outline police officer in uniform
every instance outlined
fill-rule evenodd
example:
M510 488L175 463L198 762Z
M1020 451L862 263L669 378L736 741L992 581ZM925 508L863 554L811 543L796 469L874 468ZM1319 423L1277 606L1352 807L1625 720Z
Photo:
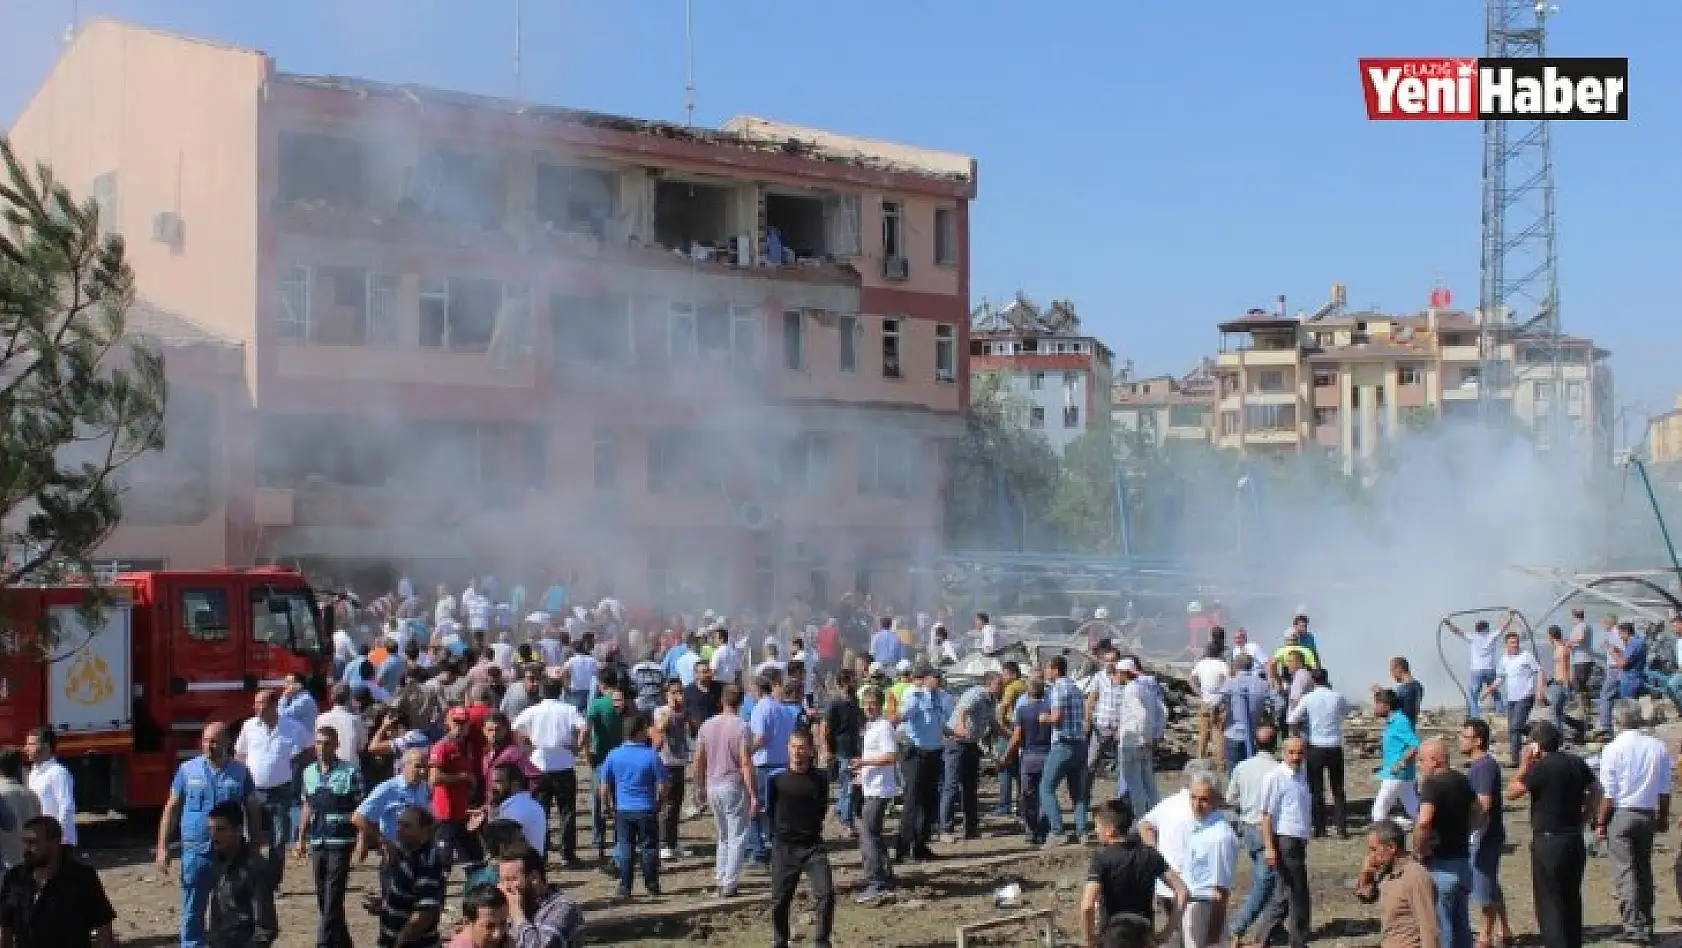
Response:
M231 740L226 726L217 722L205 726L201 736L202 754L180 765L174 776L170 794L160 820L155 862L160 872L167 873L170 859L169 838L178 818L182 851L181 882L182 915L180 937L181 948L206 948L206 914L213 884L213 869L208 818L212 810L223 801L238 801L246 808L246 824L251 833L251 846L263 847L261 811L256 799L254 782L248 769L231 756Z

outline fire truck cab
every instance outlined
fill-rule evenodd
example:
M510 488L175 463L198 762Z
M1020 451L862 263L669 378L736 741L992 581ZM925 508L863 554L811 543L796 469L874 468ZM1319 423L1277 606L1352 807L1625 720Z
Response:
M48 726L56 733L58 757L75 775L78 807L85 810L150 808L164 804L177 763L199 753L200 730L210 721L237 723L250 715L256 690L278 686L288 673L300 673L317 688L331 653L330 617L321 610L307 581L295 571L265 568L119 573L111 587L112 603L99 615L99 628L90 631L79 609L86 590L73 586L12 588L0 602L7 620L7 641L0 650L0 743L22 744L30 728ZM42 624L55 629L52 644L45 650L31 641Z

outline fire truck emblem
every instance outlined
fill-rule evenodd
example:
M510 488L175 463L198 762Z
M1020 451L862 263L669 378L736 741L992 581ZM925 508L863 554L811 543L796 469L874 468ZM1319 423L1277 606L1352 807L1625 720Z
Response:
M83 706L96 706L111 698L115 688L115 683L106 663L96 652L86 651L72 661L65 683L65 694L68 699Z

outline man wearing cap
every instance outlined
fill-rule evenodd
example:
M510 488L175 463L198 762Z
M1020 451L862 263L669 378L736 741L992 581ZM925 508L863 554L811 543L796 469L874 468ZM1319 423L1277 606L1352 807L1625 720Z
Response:
M1140 683L1140 668L1136 659L1125 656L1114 665L1123 683L1116 736L1118 763L1118 784L1125 789L1136 812L1149 812L1160 800L1154 768L1154 722L1160 715L1156 715L1158 699Z
M943 769L943 744L953 709L951 697L941 688L941 674L938 668L925 664L913 669L917 684L907 689L901 702L900 730L910 741L905 760L906 787L896 850L899 860L935 858L929 845L938 816L939 786Z
M471 799L481 768L479 754L469 736L470 716L465 708L455 707L446 712L446 733L430 750L430 782L433 788L432 811L437 820L436 840L444 866L449 867L457 856L464 857L469 873L485 858L477 836L468 830L467 823L472 810Z

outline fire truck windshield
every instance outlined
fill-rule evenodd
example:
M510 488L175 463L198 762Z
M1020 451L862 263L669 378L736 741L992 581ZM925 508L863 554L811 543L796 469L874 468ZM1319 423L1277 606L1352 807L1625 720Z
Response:
M255 588L250 591L250 602L254 640L282 646L297 654L320 654L325 650L314 607L313 595L307 590L288 590L269 588Z

